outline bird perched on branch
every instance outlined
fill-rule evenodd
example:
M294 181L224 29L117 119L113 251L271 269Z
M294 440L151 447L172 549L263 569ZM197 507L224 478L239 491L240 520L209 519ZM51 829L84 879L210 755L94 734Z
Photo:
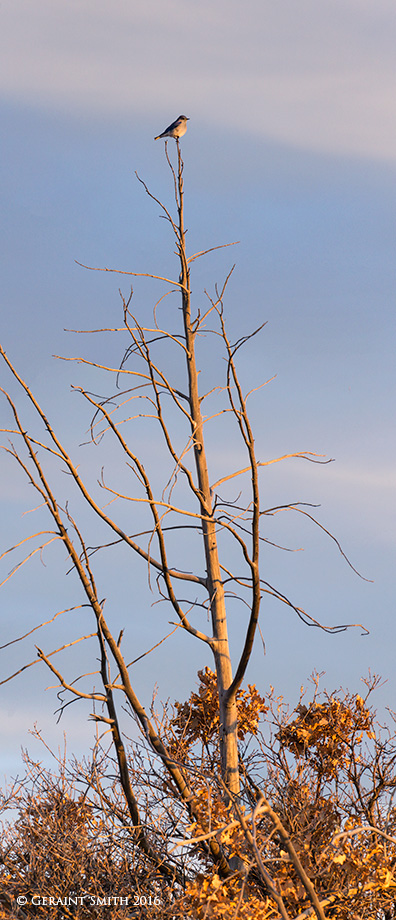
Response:
M163 133L154 138L156 140L161 138L172 137L178 139L186 133L187 127L187 121L190 119L184 115L180 115L176 120L165 129Z

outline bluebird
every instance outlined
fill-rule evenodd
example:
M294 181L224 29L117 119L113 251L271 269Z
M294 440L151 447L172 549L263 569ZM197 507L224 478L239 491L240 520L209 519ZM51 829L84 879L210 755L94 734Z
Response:
M187 127L187 121L190 119L184 115L180 115L177 119L166 128L163 133L154 138L156 140L161 138L172 137L178 139L186 133Z

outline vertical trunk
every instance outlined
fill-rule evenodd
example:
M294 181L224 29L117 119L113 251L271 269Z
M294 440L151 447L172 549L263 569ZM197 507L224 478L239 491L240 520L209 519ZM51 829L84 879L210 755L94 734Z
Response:
M232 683L232 668L229 647L224 590L218 555L215 521L203 519L202 525L205 553L207 579L214 643L214 652L219 701L221 767L223 780L231 792L237 795L240 791L237 740L237 707L234 693L229 700L227 692ZM198 389L198 379L195 356L195 332L191 322L191 299L189 270L186 256L183 205L183 189L182 164L179 143L177 140L178 158L178 204L180 241L179 250L181 269L179 280L182 286L182 300L184 327L188 354L187 361L190 409L195 460L200 493L201 513L207 517L213 517L212 504L203 433L203 426Z

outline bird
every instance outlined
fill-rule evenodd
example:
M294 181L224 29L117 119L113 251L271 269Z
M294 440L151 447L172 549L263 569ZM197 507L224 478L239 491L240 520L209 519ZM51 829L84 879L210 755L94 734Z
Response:
M184 115L180 115L177 119L166 128L161 134L153 139L156 140L162 138L172 137L178 139L186 133L187 127L187 121L190 119Z

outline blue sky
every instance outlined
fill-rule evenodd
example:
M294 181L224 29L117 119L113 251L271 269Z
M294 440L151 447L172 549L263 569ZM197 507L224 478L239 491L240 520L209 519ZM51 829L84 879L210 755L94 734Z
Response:
M322 682L331 690L341 684L357 691L370 668L388 681L378 695L378 705L395 707L394 647L395 449L394 409L395 299L395 10L393 0L307 0L286 2L217 0L150 0L143 6L133 0L6 0L0 7L0 102L3 131L0 183L2 219L2 344L33 388L75 457L85 436L87 416L69 385L88 381L85 369L53 361L52 354L106 353L104 344L74 338L63 329L120 325L119 276L85 272L75 262L162 274L177 271L168 230L134 176L135 168L157 196L172 201L162 144L152 138L182 111L191 118L183 143L187 219L191 251L239 239L239 246L215 253L196 265L192 286L198 302L236 265L225 303L234 338L265 321L268 325L241 358L241 374L247 389L275 375L275 380L251 401L258 453L263 460L294 451L313 450L336 459L323 468L295 461L263 471L262 490L267 504L300 500L320 504L317 518L337 536L352 562L371 582L359 580L319 532L292 518L270 521L268 535L305 552L266 551L264 575L322 622L362 622L371 632L363 638L359 629L334 637L307 629L287 611L264 603L261 625L266 645L266 657L259 642L247 676L263 692L271 683L292 702L314 668L326 672ZM72 707L57 727L53 713L57 702L47 674L36 667L0 689L0 710L4 723L1 769L17 770L20 745L33 744L27 733L36 721L51 744L58 745L66 728L71 749L83 749L93 732L82 708ZM5 642L76 601L78 590L66 577L64 557L49 549L44 566L34 562L2 590L1 613ZM197 669L211 663L205 649L178 635L136 669L136 690L147 704L156 682L159 698L184 698L193 688ZM2 549L33 528L30 490L5 456L1 459ZM132 616L130 639L138 655L168 632L168 614L152 605L145 587L145 574L135 570L132 591L140 613ZM101 573L115 622L131 593L127 559L110 560ZM2 653L3 674L34 658L33 638ZM157 289L136 281L135 298L142 315L149 315ZM216 470L230 456L212 436L213 463ZM232 610L230 616L235 654L241 629ZM39 641L53 648L65 625ZM91 455L86 472L97 478L101 462ZM10 382L2 367L1 386Z

